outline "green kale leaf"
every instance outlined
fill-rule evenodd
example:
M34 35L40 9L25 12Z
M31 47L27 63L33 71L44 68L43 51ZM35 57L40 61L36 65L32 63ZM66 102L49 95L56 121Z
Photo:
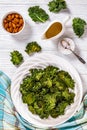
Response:
M62 10L62 9L66 9L67 7L66 2L63 0L52 0L52 1L48 3L49 9L50 11L56 13Z
M22 55L19 51L15 50L9 54L12 54L10 55L11 57L11 62L15 65L20 65L21 64L23 60L23 56Z
M72 88L70 89L74 89L74 81L71 76L70 76L68 72L62 70L60 71L59 71L58 75L59 79L63 81L66 85L66 86Z
M40 44L39 46L38 43L34 41L35 42L31 42L27 44L25 52L30 55L36 52L40 52L41 50Z
M83 19L79 18L74 18L73 21L72 26L75 34L79 37L81 37L84 33L86 23Z
M43 23L48 20L49 16L45 11L46 10L44 10L38 6L34 6L32 7L31 7L28 9L29 15L34 22L42 22Z

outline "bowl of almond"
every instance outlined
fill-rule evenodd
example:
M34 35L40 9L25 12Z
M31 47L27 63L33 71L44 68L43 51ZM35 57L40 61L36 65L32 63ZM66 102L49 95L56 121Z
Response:
M21 14L14 11L15 12L10 12L5 15L2 21L3 29L7 32L13 35L18 34L21 32L22 32L23 28L24 30L25 22L23 16Z

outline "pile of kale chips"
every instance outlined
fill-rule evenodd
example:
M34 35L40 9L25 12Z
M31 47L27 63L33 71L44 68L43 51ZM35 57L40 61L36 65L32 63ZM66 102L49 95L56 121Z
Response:
M28 106L28 109L34 114L39 115L39 117L43 119L44 118L48 118L50 116L54 118L58 117L59 115L63 115L65 112L65 108L70 105L70 104L74 102L74 99L75 95L73 91L69 91L71 90L69 89L74 90L75 83L71 76L70 77L69 73L63 70L58 70L60 69L54 66L47 66L46 68L42 69L37 69L37 68L29 70L29 75L28 75L25 77L20 85L20 91L22 95L22 99L24 104L25 102Z

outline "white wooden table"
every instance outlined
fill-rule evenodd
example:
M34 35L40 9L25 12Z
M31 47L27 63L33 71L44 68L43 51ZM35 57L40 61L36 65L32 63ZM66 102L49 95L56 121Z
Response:
M48 7L47 5L50 0L9 0L0 0L0 70L4 71L11 79L13 75L17 68L10 62L10 52L14 50L19 50L23 55L25 60L30 57L24 52L26 46L28 42L35 41L37 41L41 46L43 50L43 52L58 55L64 58L72 64L76 68L80 75L82 80L84 91L84 93L87 92L87 64L85 64L85 65L79 62L75 56L73 56L73 54L66 56L58 52L57 47L57 43L55 43L51 41L43 41L41 40L41 36L43 32L46 28L49 23L54 20L60 20L64 21L69 14L71 16L71 20L72 22L72 18L75 17L80 17L87 21L87 0L66 0L68 8L66 11L61 11L60 13L56 14L49 12ZM20 13L24 16L26 23L25 29L23 33L20 35L16 36L12 36L6 33L2 28L2 19L5 14L10 11L16 11ZM66 30L64 36L72 38L74 40L76 47L75 49L85 60L87 63L87 28L82 38L78 38L73 32L72 28L71 27L71 22L70 23L69 21L69 25ZM49 14L50 18L46 23L40 23L38 24L34 23L28 15L28 9L30 6L34 6L35 5L39 5L44 9L45 9L48 14Z

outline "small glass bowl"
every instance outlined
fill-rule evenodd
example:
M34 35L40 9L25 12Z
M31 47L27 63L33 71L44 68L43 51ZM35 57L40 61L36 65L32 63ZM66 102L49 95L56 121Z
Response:
M73 53L69 50L67 49L66 49L61 45L61 41L62 39L69 42L70 46L70 47L72 50L73 52L75 48L75 44L74 41L70 38L63 38L59 40L58 47L58 51L66 55Z

